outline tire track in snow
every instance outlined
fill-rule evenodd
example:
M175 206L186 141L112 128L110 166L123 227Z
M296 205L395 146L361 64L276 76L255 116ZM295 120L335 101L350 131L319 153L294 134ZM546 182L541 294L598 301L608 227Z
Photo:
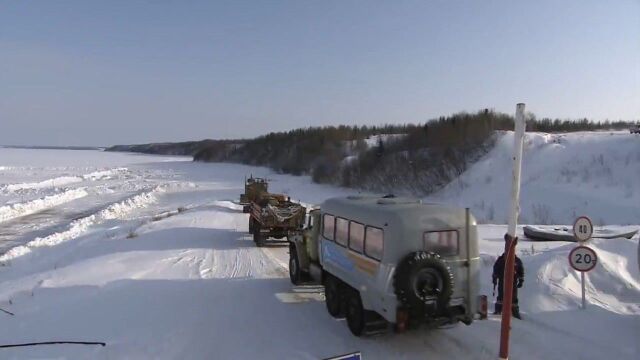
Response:
M216 249L208 250L202 258L196 262L197 272L201 278L206 279L216 278L221 279L262 278L283 277L286 275L279 262L275 261L262 249L248 245L249 241L245 240L231 240L232 243L237 243L238 247L234 248Z

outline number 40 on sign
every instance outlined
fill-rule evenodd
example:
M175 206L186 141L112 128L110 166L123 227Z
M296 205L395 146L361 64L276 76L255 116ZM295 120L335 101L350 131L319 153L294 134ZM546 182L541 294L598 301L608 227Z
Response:
M584 242L588 240L592 237L593 233L593 225L590 219L585 216L580 216L574 223L573 230L575 239L580 242Z

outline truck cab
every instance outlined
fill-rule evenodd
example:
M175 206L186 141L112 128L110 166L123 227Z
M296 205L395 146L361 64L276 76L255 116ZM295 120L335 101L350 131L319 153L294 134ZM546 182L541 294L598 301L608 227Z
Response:
M316 279L320 279L322 275L319 266L318 268L319 255L318 239L321 227L321 213L320 209L313 209L308 212L307 221L304 228L300 231L291 233L288 237L290 251L289 268L290 279L292 283L296 285L310 281L312 277L311 273L314 273ZM293 251L294 255L290 255Z
M267 180L263 178L252 177L245 179L245 190L243 194L240 194L240 203L243 207L243 213L249 213L251 203L257 201L266 194L268 194L268 184Z
M424 204L419 199L391 197L352 196L325 200L319 209L311 210L305 229L289 234L290 251L289 270L292 283L310 282L324 285L327 310L334 317L346 317L348 325L353 334L358 336L391 324L399 331L425 324L438 326L461 321L470 325L479 309L479 277L480 261L478 252L476 221L468 210L433 204Z

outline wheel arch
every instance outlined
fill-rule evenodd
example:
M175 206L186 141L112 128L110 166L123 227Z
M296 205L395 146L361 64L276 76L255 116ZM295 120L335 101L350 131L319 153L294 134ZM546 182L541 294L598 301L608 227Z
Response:
M294 251L298 258L298 262L300 267L303 271L307 272L309 271L310 261L308 256L304 248L303 237L299 234L291 236L287 236L289 243L289 250Z

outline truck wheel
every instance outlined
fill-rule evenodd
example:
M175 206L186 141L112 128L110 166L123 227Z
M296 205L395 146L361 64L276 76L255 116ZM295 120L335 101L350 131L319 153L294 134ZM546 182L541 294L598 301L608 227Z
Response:
M437 309L441 311L445 309L452 295L454 287L454 280L453 275L448 265L435 253L423 251L419 251L407 255L400 263L396 271L394 278L394 289L397 297L401 304L407 307L413 312L422 312L426 303L435 300Z
M263 236L260 231L260 225L258 224L254 224L253 229L254 230L253 235L253 240L257 247L262 247L264 242Z
M365 318L366 313L363 307L361 299L360 294L357 290L352 290L348 292L346 303L346 318L348 326L353 335L360 337L364 332L366 323Z
M340 317L342 308L342 300L341 287L338 279L333 276L329 274L326 274L325 287L325 292L326 304L327 310L331 316L336 318Z
M302 284L302 273L300 267L298 256L295 245L290 245L289 250L289 273L292 284L297 285Z

